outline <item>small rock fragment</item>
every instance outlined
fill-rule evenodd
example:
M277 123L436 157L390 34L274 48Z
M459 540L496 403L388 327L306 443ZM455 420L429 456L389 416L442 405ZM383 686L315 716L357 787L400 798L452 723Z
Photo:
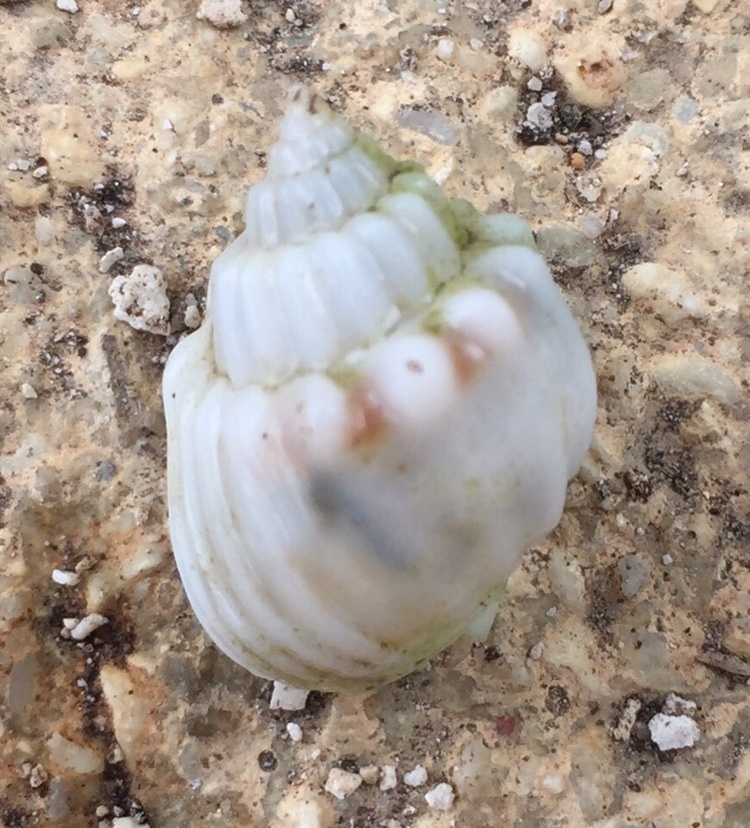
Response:
M97 613L91 613L79 621L70 631L71 638L77 641L83 640L102 626L108 623L108 618Z
M45 216L38 216L35 222L35 237L38 244L42 246L50 244L54 238L54 225L50 218Z
M553 120L547 108L540 102L529 105L526 115L526 122L533 127L539 130L545 130L550 129L553 125Z
M546 108L551 109L555 106L557 97L557 92L552 91L546 93L541 96L541 102Z
M384 792L395 788L397 784L397 775L395 766L387 764L381 767L381 778L379 786L379 789Z
M287 732L290 738L294 742L300 742L303 737L302 728L297 724L293 722L289 722L286 726Z
M124 252L122 248L118 246L106 252L101 258L99 264L100 272L105 273L109 272L113 265L124 258Z
M556 595L568 609L575 613L582 615L586 613L586 586L584 576L581 568L577 561L570 559L560 550L554 550L551 555L548 570L550 581Z
M572 23L570 12L566 10L557 10L553 17L553 21L556 27L563 31L567 31L570 30Z
M404 106L399 109L396 116L398 126L421 133L437 143L447 146L452 146L458 141L459 133L447 117L438 111L419 109L409 106Z
M67 801L68 788L64 781L59 779L54 779L50 782L48 795L45 800L45 805L48 819L53 822L62 822L70 816L70 810Z
M191 329L197 329L201 323L201 317L199 309L196 305L188 305L185 311L184 320L186 326Z
M69 13L74 14L79 10L76 0L57 0L56 7L60 10L65 11Z
M662 713L658 713L649 721L648 726L652 741L663 751L674 750L693 746L701 735L697 724L690 717L685 715L673 716Z
M582 171L585 167L585 159L583 155L578 152L573 152L570 157L570 164L572 168L578 171Z
M222 29L235 27L240 25L247 20L247 16L241 11L241 0L202 0L197 15L198 20L205 20L215 27Z
M297 689L279 681L275 681L270 702L270 710L278 709L290 711L304 710L310 691Z
M426 769L421 765L416 765L414 769L404 774L403 779L405 785L412 787L417 787L424 784L427 780L428 777Z
M740 398L742 393L734 377L722 368L707 358L693 354L665 354L653 359L648 372L664 393L678 395L699 395L710 396L720 402L731 403Z
M80 582L80 577L78 573L71 571L57 569L53 569L52 576L53 581L61 585L72 586L76 585Z
M440 38L434 50L437 57L443 61L448 61L454 53L455 45L453 41L447 38Z
M643 587L648 582L650 574L650 565L638 555L633 554L625 556L618 561L617 568L621 578L623 595L629 599L633 598Z
M642 702L636 698L627 699L627 701L619 719L611 731L613 738L619 741L627 741L630 737L632 730L642 706Z
M45 744L49 755L49 760L53 770L61 774L71 773L78 775L87 775L101 773L104 768L104 761L102 756L96 751L86 746L80 745L62 736L58 731L54 731Z
M41 787L48 779L48 773L40 763L32 767L28 778L30 786L35 789Z
M28 400L33 399L37 399L38 397L37 393L33 387L28 383L22 383L20 387L22 396Z
M662 712L669 715L691 715L697 708L697 704L690 700L685 699L671 692L667 697L662 708Z
M162 273L158 268L150 265L137 265L129 275L116 277L109 289L109 294L115 305L115 316L118 320L126 322L135 329L165 336L169 333L169 300L166 294L166 282Z
M332 768L325 783L325 790L339 800L343 800L357 789L362 783L362 778L359 774L349 772L339 768Z
M750 661L738 657L733 655L716 651L707 651L697 655L697 660L702 663L728 673L732 674L745 678L750 678Z
M112 822L112 828L149 828L148 824L136 821L133 817L126 817L115 817Z
M371 764L360 768L359 772L365 784L372 785L377 783L380 775L380 771L377 765Z
M429 807L438 810L448 810L452 805L455 797L453 789L449 783L440 783L434 788L428 791L424 797Z

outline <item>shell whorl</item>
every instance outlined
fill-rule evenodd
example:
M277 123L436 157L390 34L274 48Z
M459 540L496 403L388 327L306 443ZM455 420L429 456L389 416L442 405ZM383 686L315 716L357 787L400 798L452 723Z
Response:
M448 201L426 175L411 165L399 165L356 134L319 98L297 91L281 124L279 139L269 152L268 175L250 189L247 199L245 230L213 264L209 296L216 366L238 388L252 382L273 387L304 371L329 369L387 332L400 318L421 308L438 285L460 273L461 261Z

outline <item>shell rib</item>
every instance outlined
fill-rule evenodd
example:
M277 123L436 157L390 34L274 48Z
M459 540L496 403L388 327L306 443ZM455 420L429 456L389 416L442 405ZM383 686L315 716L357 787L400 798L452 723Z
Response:
M206 322L176 347L165 369L170 527L176 559L189 600L209 635L225 653L254 673L302 687L336 690L369 689L409 672L489 614L524 549L541 539L561 518L567 480L577 470L590 442L597 403L594 376L588 349L525 224L515 216L481 216L467 203L451 201L416 165L396 163L353 132L321 100L298 89L281 124L279 142L270 150L267 176L248 193L245 230L212 264Z

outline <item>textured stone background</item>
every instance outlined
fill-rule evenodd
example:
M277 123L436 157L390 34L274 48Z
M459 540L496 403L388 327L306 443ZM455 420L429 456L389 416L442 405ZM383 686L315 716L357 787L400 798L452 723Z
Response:
M746 0L520 0L243 3L240 25L220 30L188 0L135 4L112 0L66 0L0 2L0 324L2 456L0 460L0 823L11 828L41 825L174 828L186 826L441 827L745 828L750 822L750 543L747 280L750 269L750 6ZM245 187L260 175L286 88L302 79L396 155L418 158L449 192L487 208L516 210L532 223L594 351L601 393L597 438L587 464L570 488L567 514L548 542L526 554L486 646L461 641L426 669L366 698L311 695L303 713L270 711L270 684L253 678L214 650L192 615L177 579L165 527L165 438L159 391L163 360L202 308L209 263L240 228ZM171 306L167 337L141 332L114 318L108 286L138 264L156 265L166 278ZM689 700L700 736L693 747L660 751L647 728L671 692ZM94 612L108 622L77 642L66 624ZM423 798L439 782L448 782L456 799L444 812ZM323 787L337 768L357 789L340 801ZM402 778L420 764L428 780L412 788ZM75 585L53 582L53 569L78 572ZM301 741L290 739L289 722L301 727Z

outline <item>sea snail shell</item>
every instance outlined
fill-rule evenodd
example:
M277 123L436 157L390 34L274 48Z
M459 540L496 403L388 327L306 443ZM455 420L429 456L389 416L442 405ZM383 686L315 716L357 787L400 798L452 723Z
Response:
M368 689L405 675L494 611L506 580L525 548L541 539L561 518L567 479L576 472L590 444L596 408L595 380L587 347L524 222L512 215L482 216L464 201L451 201L416 164L396 162L351 129L318 98L298 88L291 97L277 143L269 151L266 177L248 191L245 231L213 262L205 324L177 346L167 362L163 385L168 431L168 488L171 537L180 574L195 613L216 645L251 672L299 687L341 691Z

